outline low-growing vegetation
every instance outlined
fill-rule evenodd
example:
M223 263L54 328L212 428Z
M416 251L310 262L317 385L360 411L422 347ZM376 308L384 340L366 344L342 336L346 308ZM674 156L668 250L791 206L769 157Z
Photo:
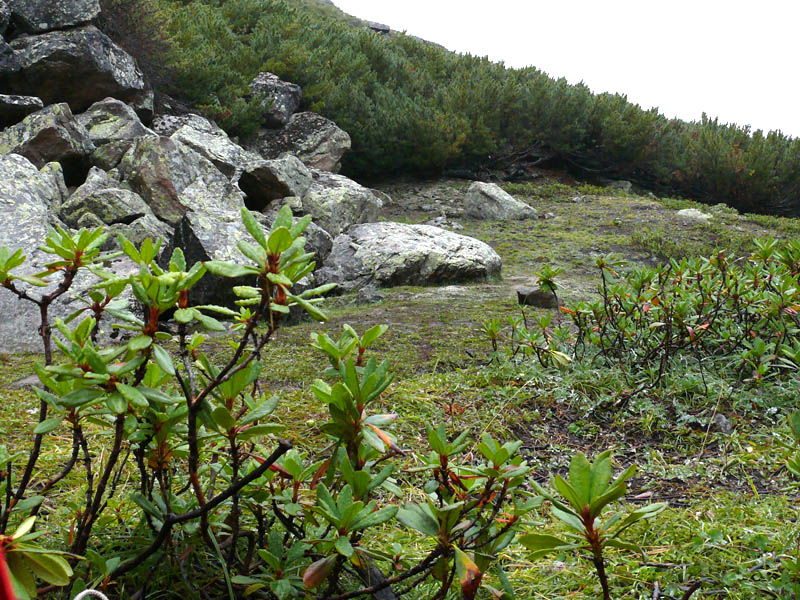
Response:
M185 265L179 251L163 269L154 262L159 245L122 242L121 251L141 267L131 278L116 281L102 269L101 232L52 232L46 247L55 257L45 273L19 279L22 252L0 254L0 293L20 293L48 308L79 271L92 270L98 278L83 311L45 331L39 391L0 391L10 413L3 430L2 545L17 597L73 595L85 587L97 587L113 598L168 593L195 597L456 598L690 598L713 592L737 599L796 595L798 572L795 490L797 417L786 420L797 408L797 241L760 239L748 257L723 248L700 257L646 265L628 219L641 207L654 228L685 202L612 197L599 188L546 184L518 195L555 217L536 224L558 250L549 263L531 259L543 251L527 225L463 222L468 231L496 244L507 263L506 282L446 288L397 288L376 306L351 306L347 296L320 301L313 291L293 296L292 285L313 267L302 249L302 227L283 214L268 233L243 213L253 241L241 244L242 262ZM563 311L521 310L508 300L509 285L523 272L564 304ZM209 275L232 278L239 309L188 304L191 287ZM741 227L773 226L775 235L792 237L792 222L730 215L712 225L723 244L739 245L726 219ZM33 357L1 357L3 386L32 368ZM584 251L617 249L634 265L600 252L580 269L558 244ZM112 321L132 332L125 343L101 344ZM311 313L314 321L279 327L291 305ZM581 229L571 199L592 194ZM125 309L125 289L146 307L144 318ZM441 325L439 336L426 331L419 316L435 314ZM495 243L519 230L532 237L514 246ZM21 288L54 279L43 297ZM169 313L176 327L168 333L157 324ZM604 231L596 229L607 210L613 217ZM596 300L581 286L597 287Z

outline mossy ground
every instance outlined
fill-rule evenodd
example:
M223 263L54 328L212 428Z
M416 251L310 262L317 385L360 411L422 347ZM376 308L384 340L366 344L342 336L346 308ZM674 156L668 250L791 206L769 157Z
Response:
M651 598L656 584L665 596L679 598L690 581L705 579L702 590L732 598L779 597L772 591L778 557L798 539L796 493L782 466L789 435L783 428L782 410L795 401L796 389L762 391L738 388L716 404L691 381L679 376L660 392L636 398L618 410L607 409L627 386L622 376L611 371L581 367L568 374L530 364L490 364L491 349L479 330L485 318L519 316L514 287L535 284L537 271L546 264L564 269L558 280L561 299L567 303L591 297L598 282L593 258L613 251L634 264L652 264L671 255L709 254L717 246L738 257L748 252L757 236L795 237L800 229L794 221L717 210L708 224L677 217L677 208L707 207L675 200L618 195L593 186L568 185L547 177L533 183L506 187L518 198L528 202L548 218L508 223L480 222L458 217L459 199L468 185L464 181L398 182L381 186L394 200L385 207L385 219L423 222L443 214L464 233L490 243L503 258L503 276L497 281L436 287L405 287L382 290L385 299L373 304L357 304L355 294L327 300L328 323L305 322L282 328L265 356L265 385L282 398L277 416L301 450L313 452L326 444L317 426L326 420L324 409L310 391L310 386L327 364L310 346L310 333L325 331L336 337L347 322L360 331L382 322L391 328L372 350L377 357L390 359L396 379L384 397L385 409L402 415L394 430L402 447L417 451L426 448L425 424L444 422L451 432L469 430L476 439L484 430L505 439L519 438L539 480L564 469L575 450L591 454L613 447L620 465L638 463L641 472L632 480L629 496L634 502L667 500L672 508L631 535L644 541L646 559L612 553L610 574L616 598ZM599 589L588 564L566 554L530 563L516 545L502 558L519 598L597 598ZM10 449L23 448L33 426L38 402L31 390L8 390L7 384L31 373L35 356L0 356L0 399L4 408L0 432ZM42 464L54 472L69 449L69 440L57 434L49 436ZM49 505L51 525L70 522L69 505ZM735 428L731 434L716 430L710 417L723 411ZM214 353L224 353L228 340L216 337L208 343ZM548 517L540 517L540 528L556 532ZM404 532L394 532L392 541L403 541ZM414 464L413 452L405 466Z

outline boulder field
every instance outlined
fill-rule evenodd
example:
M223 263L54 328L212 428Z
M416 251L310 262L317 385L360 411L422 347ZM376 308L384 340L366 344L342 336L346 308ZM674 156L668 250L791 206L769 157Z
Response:
M349 135L323 116L301 111L302 89L267 72L256 75L249 89L264 100L263 128L241 143L231 138L215 123L198 114L154 113L154 93L133 58L92 24L101 10L97 0L0 0L0 152L0 246L23 249L29 260L20 274L36 273L51 257L39 249L52 226L70 229L101 227L113 234L122 233L138 245L147 237L162 239L162 261L178 246L190 261L241 259L236 243L248 236L239 218L242 206L252 210L267 229L279 207L288 203L296 217L311 215L314 221L306 234L307 246L317 257L316 282L337 282L342 290L407 285L429 285L486 279L500 274L501 258L487 244L431 225L411 225L378 221L389 198L337 173L350 144ZM0 353L40 350L36 307L0 290ZM484 185L471 189L464 199L465 215L475 218L512 219L536 217L536 212L494 186ZM193 303L231 303L230 286L209 279L193 290ZM80 305L73 295L65 295L53 306L51 318L64 317ZM119 259L106 267L123 276L134 266ZM88 289L92 276L88 274L71 291ZM31 296L43 292L30 288Z

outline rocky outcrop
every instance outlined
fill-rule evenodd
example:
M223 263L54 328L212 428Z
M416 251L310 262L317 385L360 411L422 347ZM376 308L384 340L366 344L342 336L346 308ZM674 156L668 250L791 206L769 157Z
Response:
M87 23L97 17L100 13L99 0L7 0L14 23L20 30L29 33L41 33Z
M333 122L317 114L309 112L293 114L285 127L279 130L261 129L255 138L247 142L246 147L258 153L264 158L269 159L276 158L285 152L293 153L308 166L316 169L334 172L339 170L341 157L351 148L350 136Z
M129 102L147 103L144 99L150 95L143 76L135 63L134 59L94 26L90 25L64 31L54 31L40 35L19 37L10 43L19 70L0 69L0 88L7 93L36 96L42 99L45 105L60 102L67 102L75 113L82 112L95 102L110 96Z
M282 81L277 75L267 72L261 72L249 85L251 92L255 95L263 96L263 106L265 110L263 117L266 126L270 128L280 128L286 125L299 106L302 95L302 89L298 85Z
M132 140L138 137L149 135L156 135L155 132L145 127L136 113L132 108L123 102L114 98L109 97L93 104L83 113L76 115L76 120L85 127L93 143L98 147L115 141Z
M0 129L21 122L26 116L44 108L43 102L39 98L30 96L17 96L0 94Z
M426 225L412 225L385 222L357 225L335 238L333 248L325 264L316 275L320 282L337 282L343 291L371 285L382 287L398 285L424 285L484 280L500 273L501 260L498 254L488 245L478 240Z
M140 221L133 230L133 235L129 235L126 227L117 227L114 231L122 231L128 238L142 238L132 240L139 243L146 237L168 237L172 230L164 223L155 218L150 208L138 194L122 188L102 170L93 168L84 184L77 189L60 207L59 214L64 223L73 228L116 225L127 226Z
M252 210L261 211L274 201L289 196L302 196L310 185L312 177L310 172L300 160L293 156L287 155L274 160L266 160L254 153L248 151L232 141L223 130L213 123L196 115L192 115L182 126L172 134L171 138L188 146L209 160L224 174L236 182L247 197L247 206ZM159 127L165 128L160 122Z
M196 208L198 204L217 204L233 206L242 203L237 191L212 163L185 145L170 138L148 136L137 138L122 159L118 167L119 177L144 199L158 218L174 226L180 222L187 210Z
M527 204L516 199L494 183L473 182L470 186L464 199L464 216L475 218L501 221L537 218L540 213Z
M67 104L55 104L28 116L21 122L0 132L0 155L13 153L23 155L39 168L49 162L54 161L61 163L68 183L73 184L82 181L90 166L90 157L95 148L86 130L73 116Z
M248 207L254 210L262 210L275 200L293 196L298 197L304 196L311 186L313 179L312 172L295 156L287 154L273 160L256 160L246 165L239 179L239 186L246 195Z
M341 233L351 225L376 221L382 206L381 200L369 189L345 177L322 171L313 171L313 180L302 201L302 213L311 215L314 222L334 237Z

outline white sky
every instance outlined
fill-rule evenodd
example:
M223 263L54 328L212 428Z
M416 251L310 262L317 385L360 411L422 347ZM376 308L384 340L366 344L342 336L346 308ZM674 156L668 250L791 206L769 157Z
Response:
M451 50L489 57L512 67L534 66L557 78L564 77L573 84L582 81L596 92L619 92L644 108L658 107L665 116L697 121L704 110L709 116L766 131L779 129L788 135L800 136L800 0L671 0L667 2L639 0L333 0L338 7L353 16L380 22L442 45Z

